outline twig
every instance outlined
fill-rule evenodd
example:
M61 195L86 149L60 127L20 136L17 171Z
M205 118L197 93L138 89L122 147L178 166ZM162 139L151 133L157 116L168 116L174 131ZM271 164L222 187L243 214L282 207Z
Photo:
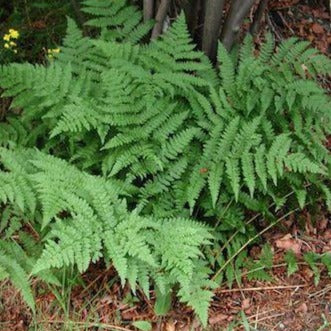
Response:
M242 288L227 289L223 290L218 290L217 293L228 293L246 291L265 291L270 290L285 289L289 289L303 287L309 286L306 284L300 284L298 285L290 285L278 286L260 287Z
M281 19L284 25L289 29L293 36L295 34L293 30L286 21L281 13L282 12L277 12L277 13Z
M96 327L106 329L112 330L127 331L133 331L133 329L130 329L114 325L110 324L103 323L83 322L56 320L37 320L37 323L40 323L44 324L48 323L53 324L64 324L66 323L75 325L83 325L90 328L92 327Z
M309 298L318 297L324 295L328 292L331 291L331 285L329 286L328 286L324 288L321 290L315 292L308 295Z
M276 36L279 42L280 41L283 39L282 37L274 26L274 24L273 24L271 19L270 18L269 14L267 14L266 17L267 22L269 26L273 32Z
M271 319L285 315L285 313L280 313L273 315L264 317L258 320L257 323L270 319Z
M156 22L152 31L151 39L156 39L162 32L163 24L167 14L170 4L171 1L169 0L162 0L158 9L155 19Z
M250 32L252 35L256 35L259 32L260 28L264 13L266 9L268 2L268 0L260 0L260 2L256 11L253 18L253 22L250 28Z

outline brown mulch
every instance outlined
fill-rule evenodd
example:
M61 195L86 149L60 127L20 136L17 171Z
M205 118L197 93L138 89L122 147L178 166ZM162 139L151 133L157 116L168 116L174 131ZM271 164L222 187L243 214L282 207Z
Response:
M331 24L330 9L331 9L329 1L321 0L269 0L269 5L268 18L266 24L268 29L272 31L279 40L290 37L297 37L301 39L310 41L313 46L317 48L322 52L326 54L330 54L331 48Z
M240 311L244 312L249 322L259 330L316 331L323 323L322 315L331 322L331 280L324 266L320 265L321 277L317 286L314 285L314 274L302 258L304 253L310 251L317 253L331 252L331 215L312 216L305 211L287 219L277 228L272 229L264 235L263 242L269 242L274 251L274 263L272 271L272 282L250 281L244 275L242 284L231 289L224 285L217 290L209 312L209 330L225 330L228 325L240 319ZM113 325L126 330L135 330L130 324L137 320L147 320L152 322L154 331L176 331L203 330L195 319L192 310L176 301L172 310L163 318L156 316L153 310L155 298L152 290L149 301L139 290L137 294L140 301L134 300L128 287L122 288L113 269L107 269L102 264L91 267L84 277L85 287L78 285L74 286L70 294L70 309L69 318L75 326L74 330L102 330L93 323L103 323L106 329ZM0 313L0 331L28 331L32 319L31 314L22 302L16 290L8 285L3 285L1 290ZM36 284L38 313L34 321L41 328L36 330L64 330L66 318L54 294ZM291 248L296 253L300 270L288 278L283 254ZM257 258L261 249L258 244L250 248L250 257ZM85 328L77 323L87 322ZM244 330L239 325L233 330ZM302 227L303 219L307 225Z

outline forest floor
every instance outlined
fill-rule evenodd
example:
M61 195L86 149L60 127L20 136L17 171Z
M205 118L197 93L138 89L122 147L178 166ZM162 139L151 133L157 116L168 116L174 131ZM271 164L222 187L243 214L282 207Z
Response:
M319 213L313 217L306 211L285 219L277 228L271 229L262 236L261 243L250 248L249 255L253 258L258 258L263 243L269 243L274 253L273 267L270 273L272 280L267 282L248 280L244 274L241 286L235 285L230 289L224 284L216 291L210 310L208 330L244 330L244 325L249 325L253 330L324 331L331 330L331 280L324 266L317 264L319 271L315 273L303 259L303 253L308 252L322 253L331 251L331 223L329 214ZM0 331L11 331L36 330L40 331L67 330L135 330L131 323L138 320L151 321L155 331L202 330L190 309L175 301L173 309L164 317L156 316L153 309L155 298L153 291L149 300L138 290L138 300L130 295L130 289L121 287L117 276L112 268L108 269L101 265L94 265L83 275L84 285L65 286L58 293L34 284L37 295L37 314L33 317L22 301L16 290L8 284L2 284L0 291L2 293L0 305ZM293 250L297 257L299 270L291 276L287 276L288 269L284 260L284 254L289 249Z
M318 253L331 252L331 214L320 212L315 216L310 215L307 211L303 212L284 220L280 225L264 234L260 244L250 248L249 255L254 258L258 256L263 244L270 243L274 253L274 264L270 273L273 280L266 282L248 280L244 275L242 285L229 288L224 284L216 291L210 310L208 330L251 330L322 331L331 330L331 281L324 267L319 266L320 279L317 285L317 276L302 258L305 252L310 251ZM202 330L190 309L176 302L173 308L165 317L157 317L153 311L154 297L153 291L149 300L140 292L137 293L139 300L131 296L129 288L122 288L113 269L106 270L103 266L97 265L90 268L83 276L84 284L73 284L57 292L44 288L40 284L35 283L37 310L36 316L32 316L15 289L7 283L0 283L0 331L21 331L34 330L38 331L69 330L136 330L132 325L133 320L147 320L153 322L153 329L162 331L191 330ZM325 1L275 0L270 3L271 10L268 15L263 30L268 29L280 40L292 36L308 40L324 53L329 54L331 42L330 23L330 13ZM299 270L291 276L287 276L287 268L284 262L284 253L290 248L296 253L299 263ZM326 88L331 89L330 81L324 81ZM328 145L331 147L331 138Z

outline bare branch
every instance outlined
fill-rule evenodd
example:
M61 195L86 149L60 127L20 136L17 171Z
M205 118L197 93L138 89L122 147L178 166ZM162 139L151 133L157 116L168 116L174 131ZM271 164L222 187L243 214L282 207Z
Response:
M261 23L263 18L263 16L268 4L268 0L260 0L258 7L254 15L253 22L250 28L250 32L252 35L256 35L259 32Z
M231 49L238 33L240 29L241 24L253 5L255 0L233 0L227 17L223 29L221 39L225 47L229 50Z
M209 58L215 63L216 58L217 48L217 44L219 36L223 10L224 0L206 0L205 5L205 12L203 32L202 49Z
M154 16L154 0L144 0L143 3L143 10L144 22L145 22L153 18Z
M162 0L158 9L157 12L155 19L156 22L152 31L152 33L151 38L154 39L158 37L162 32L163 25L170 5L171 0Z

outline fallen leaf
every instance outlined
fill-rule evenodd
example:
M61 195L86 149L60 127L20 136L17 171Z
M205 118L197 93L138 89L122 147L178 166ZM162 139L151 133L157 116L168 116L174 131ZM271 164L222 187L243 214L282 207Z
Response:
M246 309L250 308L250 300L251 299L247 298L243 300L241 306L241 308L244 310L248 310Z
M323 26L318 23L314 23L312 26L312 31L315 33L319 34L324 33L324 29Z
M308 311L308 307L306 303L302 303L295 311L298 313L301 313L306 314Z
M209 318L209 323L210 325L214 325L220 323L220 322L228 319L228 315L224 315L226 314L219 313L219 314L213 316Z
M175 324L172 322L167 322L165 328L166 331L175 331Z
M287 250L285 251L292 250L295 254L299 255L301 253L301 249L302 243L298 240L293 238L291 234L288 234L286 235L280 239L276 240L275 243L276 247L280 249Z
M327 218L324 218L319 221L318 226L319 230L325 230L327 227L329 222Z
M309 267L305 267L305 269L304 267L301 274L303 275L305 279L310 281L314 275L314 273Z
M327 229L325 232L323 237L325 238L323 239L330 240L331 238L331 229Z

